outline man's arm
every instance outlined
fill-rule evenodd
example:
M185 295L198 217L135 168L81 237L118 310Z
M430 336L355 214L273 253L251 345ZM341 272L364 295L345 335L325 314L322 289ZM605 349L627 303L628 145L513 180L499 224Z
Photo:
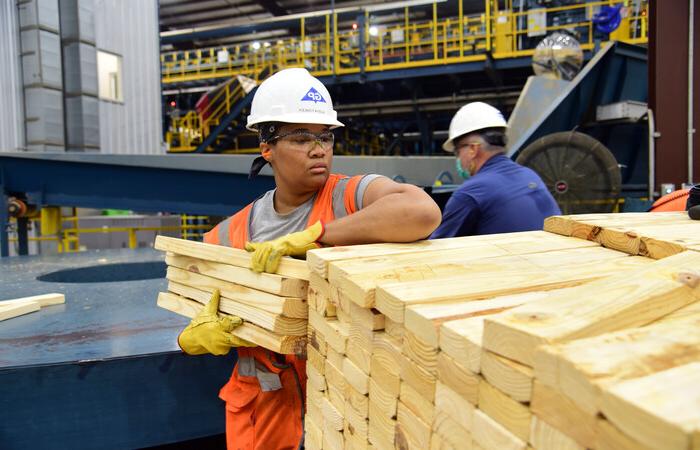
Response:
M385 177L380 177L371 182L366 188L363 198L363 208L355 213L326 224L324 233L319 242L327 245L348 245L381 242L411 242L426 238L440 224L441 214L438 206L423 190L413 185L397 183Z

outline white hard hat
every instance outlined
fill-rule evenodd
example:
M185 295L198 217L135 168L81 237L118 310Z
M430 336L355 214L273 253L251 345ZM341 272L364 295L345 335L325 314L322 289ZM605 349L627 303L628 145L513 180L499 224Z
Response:
M324 85L304 68L292 68L280 71L266 79L259 87L254 96L251 107L251 112L247 119L247 128L252 131L256 131L259 123L274 122L329 125L332 129L344 125L337 120L337 113L333 108L332 100L328 91Z
M483 102L473 102L465 105L460 108L451 121L449 128L449 132L448 139L441 145L446 152L454 152L454 145L453 141L463 135L483 129L499 127L506 128L507 124L503 116L499 110Z

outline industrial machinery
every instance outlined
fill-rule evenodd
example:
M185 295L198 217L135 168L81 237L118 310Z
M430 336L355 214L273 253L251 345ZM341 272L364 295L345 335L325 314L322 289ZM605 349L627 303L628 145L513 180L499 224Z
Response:
M535 170L544 180L565 214L612 211L619 207L620 197L627 198L625 208L645 208L638 200L643 197L652 198L650 177L653 170L653 125L647 120L651 115L646 106L647 96L646 50L640 47L619 43L605 45L571 81L541 76L532 76L528 81L509 120L509 141L508 154L518 162Z
M260 81L268 68L306 67L327 86L338 107L340 119L347 125L337 150L341 154L377 155L440 154L440 145L452 114L467 101L489 101L507 114L513 109L515 97L527 78L535 47L546 37L556 32L580 43L582 54L574 53L560 67L571 74L605 42L615 40L644 45L647 38L647 1L620 2L576 0L450 0L440 2L418 1L345 8L259 20L244 25L162 32L161 72L167 113L174 113L166 137L171 152L207 152L246 153L257 147L243 129L211 126L205 114L197 118L195 105L202 93L240 74ZM211 42L211 46L178 51L177 44L195 41ZM225 103L236 109L238 99L232 94ZM225 137L215 136L202 145L208 134L224 133ZM217 39L230 39L225 45L214 45ZM249 37L254 28L256 38Z

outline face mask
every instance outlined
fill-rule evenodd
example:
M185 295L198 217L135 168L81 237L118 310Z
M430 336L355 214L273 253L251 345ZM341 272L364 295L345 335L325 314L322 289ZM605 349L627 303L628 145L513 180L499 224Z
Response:
M456 158L455 162L455 166L458 174L459 174L459 176L466 180L470 178L470 174L469 172L464 170L461 164L460 158Z

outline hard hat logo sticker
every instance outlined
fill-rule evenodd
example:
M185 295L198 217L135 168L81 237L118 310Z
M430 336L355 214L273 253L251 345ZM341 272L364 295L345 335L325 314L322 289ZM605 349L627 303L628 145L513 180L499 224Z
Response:
M311 87L301 100L302 101L313 101L314 103L323 102L321 103L326 103L325 99L323 97L315 88Z

